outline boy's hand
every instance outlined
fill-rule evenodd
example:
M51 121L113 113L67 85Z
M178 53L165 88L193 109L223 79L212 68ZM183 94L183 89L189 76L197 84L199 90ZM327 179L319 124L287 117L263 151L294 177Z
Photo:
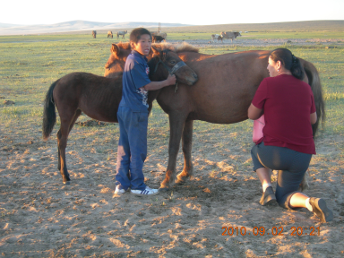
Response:
M168 83L168 85L172 85L176 84L176 77L173 73L173 75L168 75L168 78L166 80Z
M144 89L147 91L154 90L158 90L162 88L168 86L177 84L176 83L176 76L174 75L169 75L166 80L160 81L152 81L148 84L144 86Z

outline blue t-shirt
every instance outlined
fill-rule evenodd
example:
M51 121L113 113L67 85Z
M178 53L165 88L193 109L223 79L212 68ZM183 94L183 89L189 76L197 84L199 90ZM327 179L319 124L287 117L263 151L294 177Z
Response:
M151 82L148 75L149 73L149 68L147 63L147 59L136 51L134 49L126 60L124 68L122 83L123 87L122 94L122 98L119 106L123 106L128 107L134 112L148 112L148 108L149 106L147 102L148 96L148 91L145 91L142 87L150 83Z

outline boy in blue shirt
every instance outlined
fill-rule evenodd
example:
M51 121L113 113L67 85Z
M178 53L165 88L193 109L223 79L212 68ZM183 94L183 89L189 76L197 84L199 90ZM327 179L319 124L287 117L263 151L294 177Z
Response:
M125 63L123 75L123 84L122 97L117 114L118 121L120 129L120 133L117 156L117 160L116 187L115 194L121 194L130 189L131 193L142 196L156 194L159 189L152 189L145 185L142 169L147 153L148 102L147 104L148 90L158 90L162 88L176 83L176 79L175 75L169 76L165 81L150 81L149 76L149 69L146 56L148 56L150 52L152 41L151 33L147 29L141 28L137 28L132 31L130 35L130 42L132 51Z

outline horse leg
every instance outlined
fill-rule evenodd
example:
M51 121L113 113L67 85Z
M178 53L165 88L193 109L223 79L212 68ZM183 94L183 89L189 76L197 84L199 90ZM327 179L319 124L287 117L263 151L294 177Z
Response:
M191 156L192 148L193 120L189 120L185 122L182 138L182 148L184 156L184 167L182 172L177 175L177 178L176 183L180 183L184 181L184 177L185 179L188 177L192 176L193 172L192 158Z
M68 134L69 134L78 117L80 116L81 112L81 110L77 110L70 124ZM61 168L61 161L60 156L61 158L60 149L58 146L58 169L60 172ZM61 129L60 129L57 134L58 136L58 140L60 135L61 138Z
M69 174L67 170L66 163L65 155L65 151L67 140L68 129L64 127L67 127L61 123L61 125L60 129L57 134L58 153L59 159L59 168L63 181L64 184L69 184L70 179Z
M69 129L68 134L69 134L73 127L78 117L81 115L82 111L79 109L77 109L70 124L69 125Z
M168 165L166 173L165 178L161 184L160 187L161 190L168 190L171 185L172 185L175 179L176 162L183 129L184 124L185 120L186 117L180 117L180 114L170 114L169 117L170 129L169 152Z
M60 157L61 157L60 151L59 144L57 144L58 154L58 170L61 171L61 161ZM57 142L58 142L61 134L60 129L59 129L57 133L57 140L58 138Z
M67 140L69 133L73 127L74 124L77 119L80 115L81 114L81 110L76 110L72 119L61 119L61 125L60 129L57 134L58 150L58 168L60 171L63 181L64 184L69 184L70 178L67 168L66 162L65 151L67 144Z

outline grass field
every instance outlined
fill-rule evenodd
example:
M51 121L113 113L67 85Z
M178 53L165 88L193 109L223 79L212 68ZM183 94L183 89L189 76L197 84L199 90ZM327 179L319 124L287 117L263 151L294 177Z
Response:
M104 66L110 54L111 43L116 41L112 39L93 39L88 35L43 35L39 36L10 36L0 37L1 55L0 64L1 68L0 79L1 98L13 100L16 104L8 107L1 106L1 120L6 128L13 119L29 119L38 125L40 121L42 113L41 105L45 94L50 84L59 78L71 72L80 71L102 75L104 71ZM328 132L340 131L342 125L340 121L343 102L343 76L344 49L340 47L333 49L327 49L322 45L317 46L288 46L296 55L313 63L319 69L328 110L327 128ZM205 47L199 51L208 54L218 54L255 49L254 47L242 47L235 45L222 48ZM175 40L192 39L209 39L209 33L171 33L168 37ZM266 33L257 34L256 38L288 38L298 36L293 33L275 33L270 34ZM322 32L311 32L301 36L308 38L316 38L325 37ZM343 40L337 32L329 32L326 38ZM260 49L273 49L268 46ZM159 110L158 105L154 107Z

